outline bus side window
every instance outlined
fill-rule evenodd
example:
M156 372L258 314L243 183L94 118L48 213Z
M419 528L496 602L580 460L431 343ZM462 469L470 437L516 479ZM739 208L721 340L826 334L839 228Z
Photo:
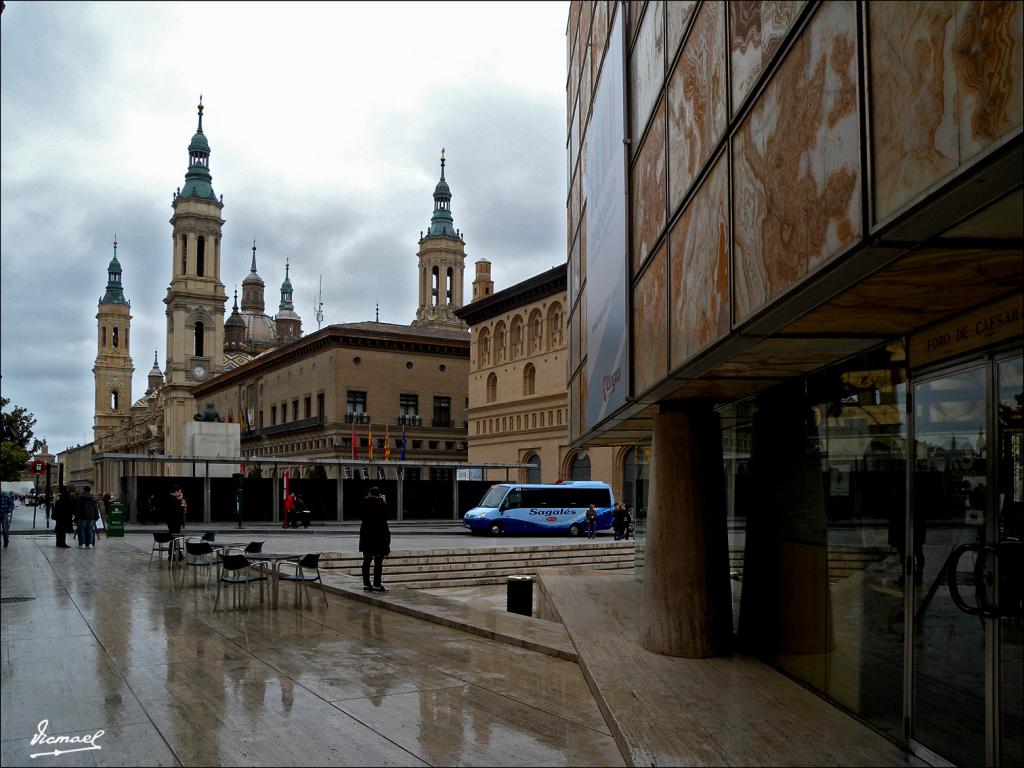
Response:
M522 499L519 491L513 490L507 496L504 504L502 505L503 509L510 509L522 506Z

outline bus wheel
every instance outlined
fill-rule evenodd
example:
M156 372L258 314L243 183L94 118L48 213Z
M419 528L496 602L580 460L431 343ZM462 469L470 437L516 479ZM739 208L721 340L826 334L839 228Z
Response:
M490 533L495 536L498 536L502 534L502 527L500 522L493 522L490 527Z
M582 531L578 524L572 524L569 529L569 535L573 537L579 537Z

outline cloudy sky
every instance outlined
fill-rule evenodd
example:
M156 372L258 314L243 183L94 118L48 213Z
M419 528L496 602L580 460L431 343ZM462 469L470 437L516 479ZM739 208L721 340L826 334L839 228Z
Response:
M569 3L107 3L8 2L0 20L0 359L3 395L37 415L36 432L54 452L92 439L96 309L104 288L115 233L132 315L133 398L143 395L155 350L163 366L165 354L164 296L171 274L171 195L183 182L199 93L203 94L213 187L225 204L221 273L229 297L249 269L254 236L260 274L267 283L268 312L275 311L287 256L305 331L315 330L314 297L322 274L325 323L369 320L379 301L381 321L409 324L416 310L416 241L429 224L440 149L445 146L454 221L466 239L468 295L475 259L488 258L497 291L565 260L565 29Z

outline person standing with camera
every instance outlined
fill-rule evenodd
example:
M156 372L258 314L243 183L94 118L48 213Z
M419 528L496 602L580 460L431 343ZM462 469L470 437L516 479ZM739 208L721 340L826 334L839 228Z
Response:
M361 501L361 523L359 541L359 550L363 553L362 574L364 591L385 593L389 590L382 584L382 560L390 554L390 531L387 520L386 502L378 487L371 487L367 496ZM370 565L372 560L374 567L374 577L372 585L370 579Z

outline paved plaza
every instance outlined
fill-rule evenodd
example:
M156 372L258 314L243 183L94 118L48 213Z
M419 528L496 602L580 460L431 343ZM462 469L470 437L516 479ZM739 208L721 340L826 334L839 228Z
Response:
M276 611L255 601L247 613L235 609L213 612L214 590L177 585L163 563L147 570L151 536L102 539L95 549L55 549L52 533L15 535L1 557L3 610L0 625L2 668L2 764L13 765L622 765L623 761L577 663L442 626L332 593L327 609L317 599L311 609L297 610L287 596ZM321 546L321 537L338 550L339 536L295 537L291 532L273 535L266 548L300 552ZM102 731L93 749L32 758L32 754L78 748L87 743L32 745L44 720L46 736L87 736Z

